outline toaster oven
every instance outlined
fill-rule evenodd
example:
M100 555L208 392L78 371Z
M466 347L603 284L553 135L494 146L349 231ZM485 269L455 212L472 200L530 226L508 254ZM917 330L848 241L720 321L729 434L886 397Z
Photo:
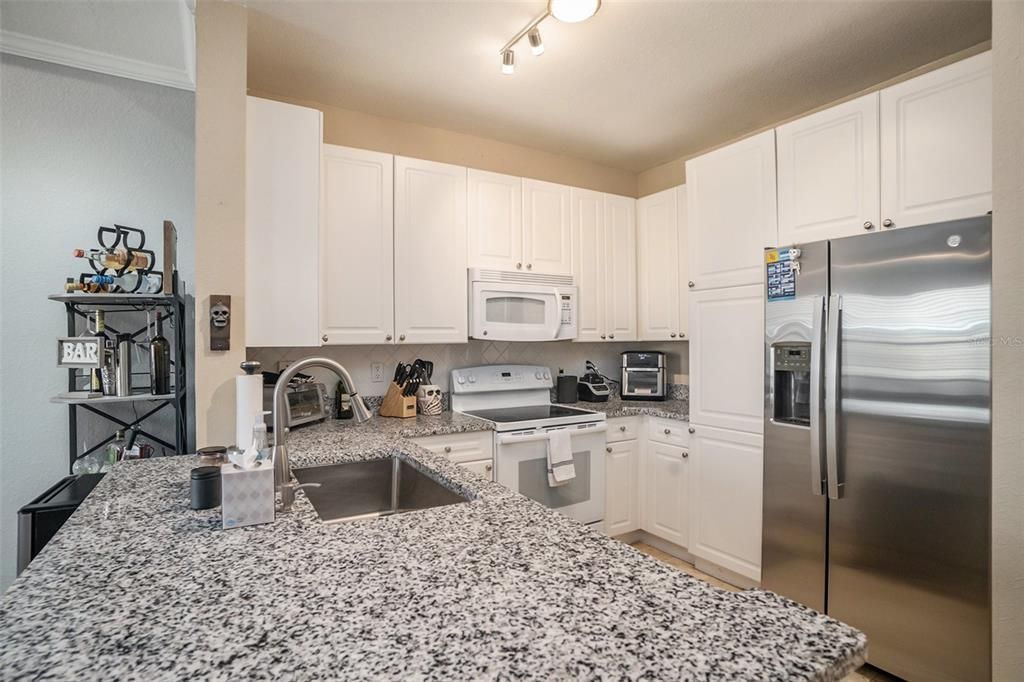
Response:
M289 428L324 420L329 416L329 408L326 388L323 383L311 382L306 382L288 386L285 393L287 411L286 422ZM263 402L265 410L272 412L274 385L264 385L263 390ZM268 429L273 426L268 424Z
M627 400L665 400L667 393L665 359L664 353L653 351L627 351L622 353L621 384L621 398Z

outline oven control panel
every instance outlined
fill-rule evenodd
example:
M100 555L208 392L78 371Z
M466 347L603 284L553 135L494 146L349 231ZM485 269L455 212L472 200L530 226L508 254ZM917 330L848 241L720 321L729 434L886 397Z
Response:
M554 385L551 371L548 367L523 365L489 365L457 369L451 371L451 385L453 393L460 393L540 389L549 389Z

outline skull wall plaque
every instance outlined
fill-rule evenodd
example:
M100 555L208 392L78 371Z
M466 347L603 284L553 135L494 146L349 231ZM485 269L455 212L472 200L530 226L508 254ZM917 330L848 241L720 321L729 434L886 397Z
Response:
M223 351L230 350L230 339L231 297L227 295L211 295L209 316L210 324L210 350L217 351Z

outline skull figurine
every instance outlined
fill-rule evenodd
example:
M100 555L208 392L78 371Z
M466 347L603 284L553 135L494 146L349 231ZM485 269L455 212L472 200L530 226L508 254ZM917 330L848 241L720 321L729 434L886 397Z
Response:
M210 318L214 327L222 329L228 326L230 315L230 309L225 305L221 303L217 303L210 308Z
M442 392L439 386L435 385L422 385L417 391L417 405L420 414L437 416L441 414L442 410Z

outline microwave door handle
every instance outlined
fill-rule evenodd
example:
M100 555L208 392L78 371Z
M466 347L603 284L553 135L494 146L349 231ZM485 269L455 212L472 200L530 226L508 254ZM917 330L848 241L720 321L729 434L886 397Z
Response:
M552 330L549 333L551 340L557 340L561 325L561 296L559 291L557 288L553 288L554 300L554 310Z
M821 404L822 386L822 367L824 322L827 306L826 298L822 295L815 303L813 314L810 354L810 393L809 407L811 486L812 494L821 496L825 494L824 463L824 440L822 436Z
M843 497L844 485L839 479L838 405L840 385L840 368L839 364L842 297L833 293L830 297L828 308L825 355L825 426L827 481L828 498L837 500Z

